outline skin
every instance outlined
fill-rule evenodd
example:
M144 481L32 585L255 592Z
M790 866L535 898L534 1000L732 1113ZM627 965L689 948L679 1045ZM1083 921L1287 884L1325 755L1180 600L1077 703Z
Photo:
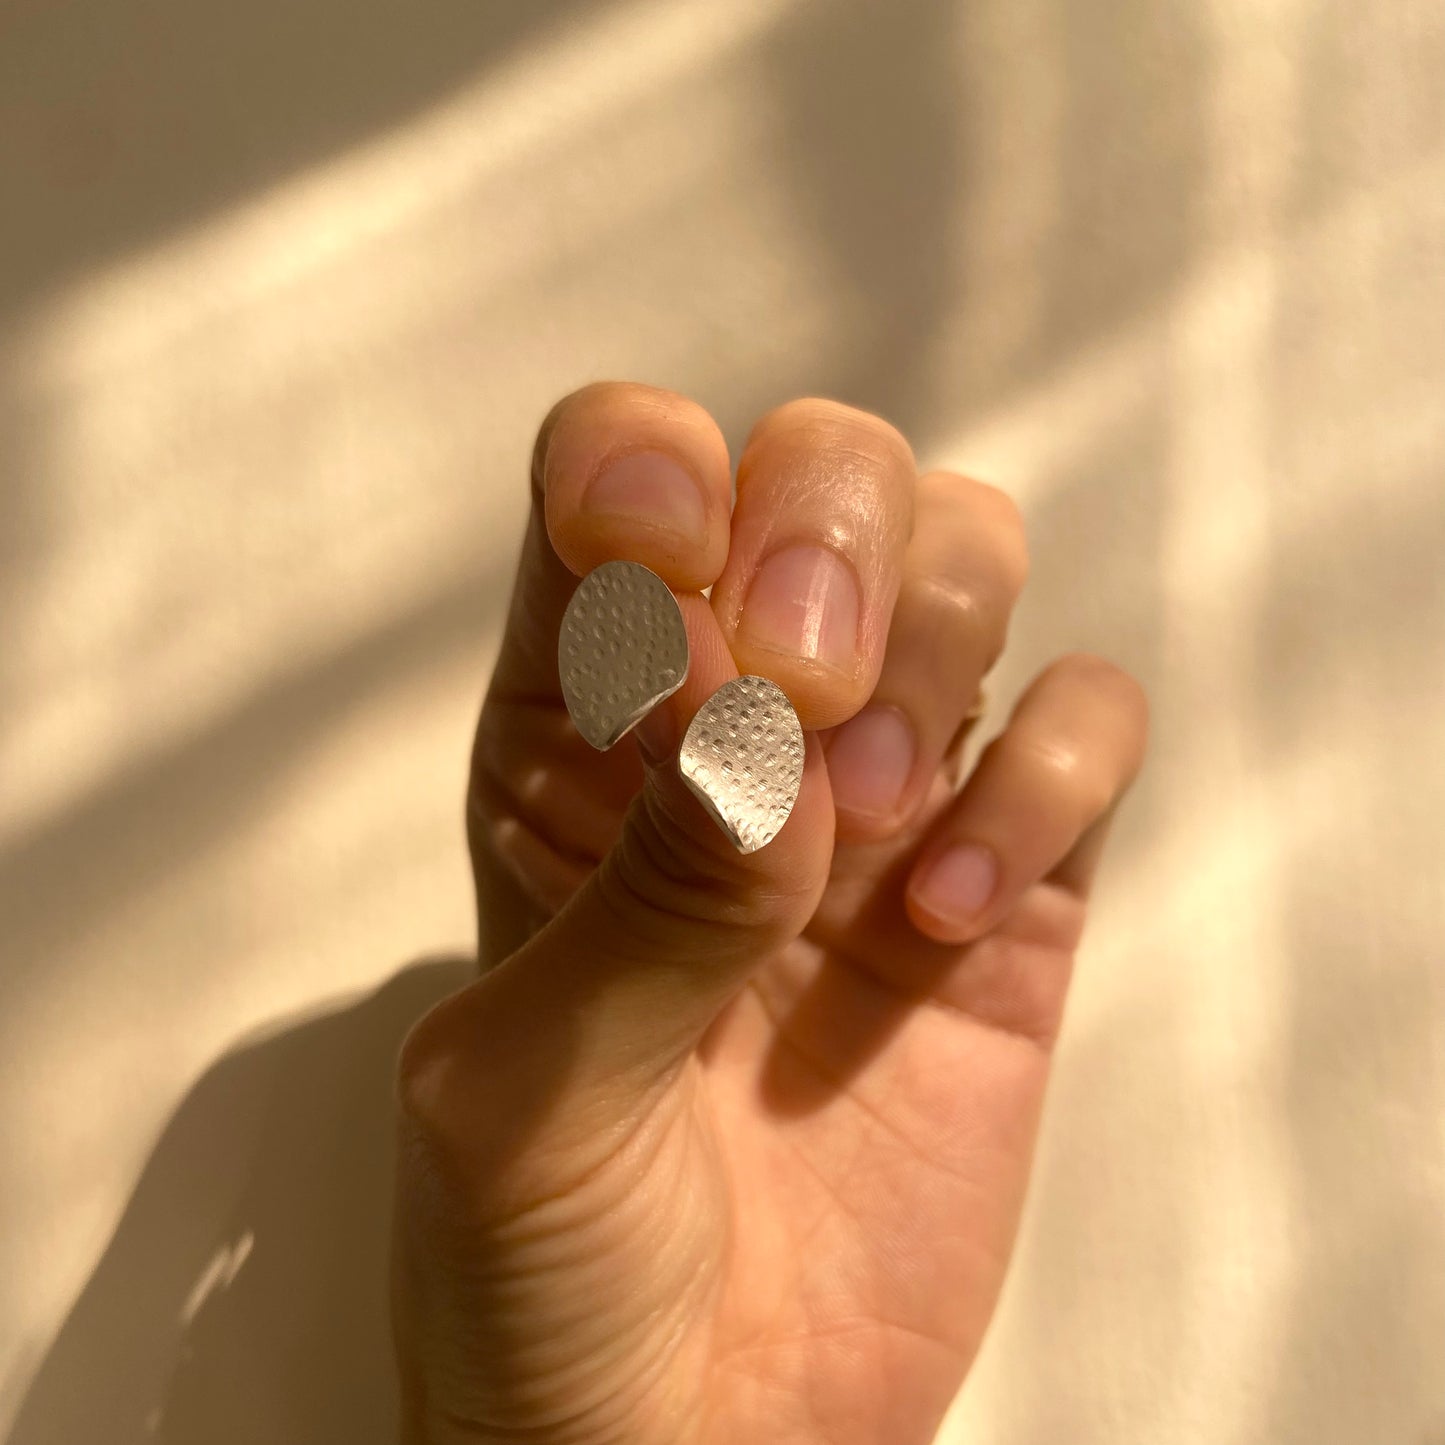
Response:
M484 974L417 1024L402 1053L393 1302L407 1441L667 1445L765 1440L782 1445L907 1445L929 1441L979 1349L1013 1244L1054 1042L1108 822L1143 759L1147 712L1139 685L1108 661L1075 654L1044 668L965 780L958 763L983 676L998 658L1027 567L1019 514L999 491L947 471L918 475L908 442L883 420L827 400L799 399L762 417L738 459L735 509L730 458L716 423L692 400L655 388L606 382L568 396L546 417L534 451L533 502L506 640L478 727L467 808ZM570 727L556 678L557 625L579 575L614 557L646 563L678 593L693 654L688 682L610 753L594 753ZM675 746L702 700L740 670L764 673L785 687L808 731L803 787L788 825L759 853L738 856L676 777ZM748 603L758 564L781 547L826 542L857 585L856 646L841 665L756 641ZM865 708L891 710L917 748L894 805L858 808L860 765L845 725ZM651 502L588 509L588 483L613 458L644 453L678 462L692 521L677 527ZM922 885L931 865L959 841L986 847L994 886L975 910L939 909Z

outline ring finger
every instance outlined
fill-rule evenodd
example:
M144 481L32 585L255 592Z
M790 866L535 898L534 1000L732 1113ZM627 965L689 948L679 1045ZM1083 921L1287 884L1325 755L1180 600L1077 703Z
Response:
M1009 617L1026 577L1028 557L1018 510L1003 492L957 474L934 470L920 479L916 494L916 525L908 551L880 677L867 707L825 739L841 842L875 842L895 835L916 816L979 693L980 683L1003 649Z

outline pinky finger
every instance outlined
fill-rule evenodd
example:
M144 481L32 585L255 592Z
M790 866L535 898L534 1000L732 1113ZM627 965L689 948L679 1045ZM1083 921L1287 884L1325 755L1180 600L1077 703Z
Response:
M1141 766L1147 734L1147 704L1138 682L1110 662L1087 655L1070 655L1055 662L1025 691L1002 734L988 746L955 803L937 822L921 848L906 888L906 910L919 931L940 942L962 944L984 935L1008 914L1026 888L1048 875L1081 897L1087 892L1113 811Z

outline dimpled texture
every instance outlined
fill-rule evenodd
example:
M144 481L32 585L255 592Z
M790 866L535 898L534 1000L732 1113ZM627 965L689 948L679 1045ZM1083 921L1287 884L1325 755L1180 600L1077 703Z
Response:
M725 684L703 704L686 731L679 755L681 776L741 853L752 853L769 843L787 821L801 786L805 744L799 720L786 694L773 681L757 676L743 676Z
M608 562L590 572L577 588L565 612L558 642L559 679L569 713L582 738L599 750L609 749L654 707L680 687L687 677L689 652L685 626L675 598L660 577L638 563Z

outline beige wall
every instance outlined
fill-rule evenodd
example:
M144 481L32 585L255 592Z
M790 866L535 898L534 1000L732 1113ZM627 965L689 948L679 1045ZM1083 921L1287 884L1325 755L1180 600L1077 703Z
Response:
M1087 645L1136 668L1155 697L1156 755L1128 814L1077 989L1019 1260L996 1328L946 1438L999 1445L1435 1443L1445 1431L1445 87L1445 15L1438 4L1236 0L570 3L19 0L0 27L0 1433L16 1445L385 1440L382 1298L387 1066L405 1023L458 974L421 956L466 947L471 921L458 814L466 742L498 630L532 429L553 397L596 376L643 378L696 394L737 442L758 410L798 393L828 393L881 412L908 431L923 462L972 469L1012 489L1028 513L1037 567L1000 694L1054 650Z

